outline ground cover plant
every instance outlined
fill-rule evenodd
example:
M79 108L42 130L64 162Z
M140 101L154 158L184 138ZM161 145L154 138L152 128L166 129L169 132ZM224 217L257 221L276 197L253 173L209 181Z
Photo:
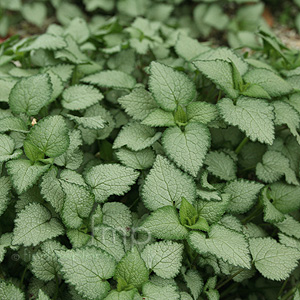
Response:
M24 38L12 36L0 45L0 262L0 298L4 300L18 299L125 300L273 299L300 299L300 185L300 138L299 134L300 112L300 51L289 49L276 38L266 26L251 30L251 42L247 48L237 49L198 42L195 31L181 23L172 23L173 17L165 9L162 15L127 16L122 10L117 16L98 16L88 22L77 16L64 25L51 24L44 33ZM154 4L176 9L179 0ZM194 5L213 5L208 1ZM186 23L193 24L193 19L187 19Z

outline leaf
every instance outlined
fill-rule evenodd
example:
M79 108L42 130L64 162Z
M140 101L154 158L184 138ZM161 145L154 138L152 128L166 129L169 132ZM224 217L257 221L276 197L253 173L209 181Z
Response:
M242 234L224 227L216 224L216 225L211 226L211 230L208 234L210 238L206 238L204 233L195 232L191 232L188 239L189 243L198 253L203 254L209 253L214 255L218 258L222 259L227 262L231 264L245 268L250 269L251 266L250 261L250 257L248 248L248 244L245 238Z
M250 251L253 258L254 264L258 271L265 277L269 279L279 281L287 279L292 271L297 265L297 262L300 257L299 253L296 249L284 246L280 244L275 240L269 237L264 238L253 238L249 239Z
M64 233L64 229L60 222L56 218L51 215L50 211L40 204L36 203L29 203L24 209L19 212L15 221L15 227L13 233L13 244L28 246L35 246L44 241L55 237L60 235Z
M120 71L113 70L111 71L102 71L98 73L90 75L81 79L82 82L96 85L100 87L103 87L117 89L130 89L130 90L134 88L136 84L136 81L134 77L125 73Z
M142 124L147 125L153 127L164 127L175 126L176 124L172 112L168 112L161 109L155 109L154 111L150 112L150 113L142 122Z
M135 120L141 120L145 119L148 115L148 114L152 112L157 108L157 104L153 97L152 98L152 94L147 91L143 88L142 87L138 87L134 89L133 90L133 91L127 95L118 98L118 101L121 105L123 109L125 109L126 113L130 116Z
M184 272L182 273L184 280L186 283L192 295L194 300L197 300L199 297L203 288L203 280L198 271L196 270L191 269L186 272Z
M117 262L120 261L125 254L124 248L123 241L122 237L118 234L117 230L112 227L105 225L98 225L94 227L92 227L92 236L90 240L88 241L87 245L91 245L101 249L103 250L114 257Z
M37 300L50 300L50 298L46 295L48 294L46 294L40 289L39 291Z
M56 257L55 252L57 250L66 250L66 247L62 245L58 242L54 240L48 240L43 243L40 248L37 252L33 254L31 262L31 270L35 276L41 280L45 281L49 281L55 278L55 277L60 271L60 266L58 263L57 255Z
M62 273L67 283L74 285L76 290L80 295L89 299L103 299L108 293L110 289L110 285L107 280L113 276L115 271L116 263L112 256L101 250L94 247L90 247L88 248L75 249L64 251L56 251L59 261L62 266Z
M174 111L179 104L185 106L195 98L196 94L196 89L194 83L185 75L187 74L177 71L172 68L157 62L151 62L150 69L149 88L151 91L155 100L161 108L167 111Z
M225 187L223 191L231 195L231 200L228 207L228 211L232 213L239 213L239 214L247 212L252 207L255 202L258 193L262 189L263 185L257 182L245 180L241 180L235 180L228 183Z
M199 171L203 164L203 162L209 147L210 147L210 135L209 131L207 127L201 124L194 123L190 123L185 127L183 131L178 127L169 128L164 131L162 139L163 145L165 150L168 155L178 166L183 168L187 172L193 176L196 177Z
M25 296L23 292L13 284L11 283L6 283L6 282L1 280L0 283L0 292L1 300L25 300Z
M36 50L40 49L51 50L56 50L61 49L67 46L67 45L64 39L60 36L47 33L39 35L38 35L36 39L28 46L22 49L24 51Z
M159 276L163 278L174 278L178 273L181 266L182 257L183 253L183 245L175 242L169 241L162 241L160 242L154 243L146 246L143 251L141 255L142 258L145 262L147 268L155 272Z
M128 251L121 261L118 263L114 277L116 279L120 278L125 281L128 287L130 286L140 288L144 283L148 281L149 273L144 261L142 259L136 247L135 247L130 251Z
M72 110L76 110L85 109L91 106L100 102L103 98L103 96L101 92L97 89L91 86L79 84L80 85L75 85L71 86L64 90L64 91L62 95L62 106L67 109Z
M35 184L42 174L46 172L51 165L43 165L39 163L32 164L29 160L21 159L16 160L12 160L6 163L7 171L11 178L12 183L18 194L20 194L26 191Z
M274 124L273 122L274 116L272 107L264 100L260 99L249 98L243 97L239 97L235 105L233 103L231 99L225 98L220 100L217 105L220 113L226 122L234 126L238 126L240 130L244 132L253 142L257 140L262 143L272 144L274 140Z
M180 295L175 286L171 285L161 286L156 285L150 282L144 284L142 290L142 294L144 299L147 300L163 300L167 299L178 300L180 299Z
M270 185L270 189L269 194L270 198L273 200L272 203L277 209L283 213L289 213L300 209L300 205L299 196L300 188L299 186L295 186L289 185L281 182L277 182Z
M187 238L188 231L180 222L178 213L175 207L171 206L165 206L160 208L151 213L151 215L141 224L141 231L144 232L149 233L156 238L160 239L171 240L179 240Z
M155 142L161 137L161 132L156 132L155 129L145 125L143 125L137 122L131 122L124 126L123 127L116 138L113 145L113 149L117 149L126 146L130 149L136 151L142 150L150 146Z
M36 2L34 3L27 3L23 4L21 12L24 18L29 22L39 27L41 27L44 23L47 16L47 9L45 4L40 2Z
M220 90L224 91L227 96L233 99L236 99L240 93L234 89L234 84L233 79L232 68L229 62L218 59L215 60L198 60L193 62L196 68L206 77L211 80L214 84L218 86Z
M180 221L182 225L190 225L189 222L190 221L198 217L198 215L197 211L192 204L190 204L183 196L182 200L179 213L180 215Z
M88 39L90 35L90 31L88 26L86 22L83 18L75 17L77 18L72 19L67 28L65 29L64 34L65 35L71 35L78 44L82 44L84 42Z
M227 181L236 179L236 165L233 159L228 155L223 152L213 151L211 151L206 155L205 162L204 162L207 166L207 170L214 175L222 179Z
M270 70L264 69L252 69L246 73L244 77L243 77L246 83L256 84L260 86L272 97L277 97L285 95L290 93L294 90L290 84Z
M27 133L28 131L28 129L24 121L21 119L17 117L5 117L0 120L0 132L14 131L16 132Z
M86 181L92 188L95 195L95 200L101 203L106 201L109 196L114 195L123 195L129 191L132 184L134 184L139 175L139 173L133 169L122 166L118 164L106 164L102 165L99 165L92 168L87 172L85 177Z
M112 290L109 294L104 300L132 300L134 299L134 295L137 293L136 290L122 291L121 292L114 290Z
M276 101L272 103L274 107L275 119L275 125L279 125L286 124L290 130L292 134L296 137L298 143L300 144L300 136L297 130L299 128L300 118L299 114L297 112L290 104L280 101Z
M116 154L121 163L128 167L135 168L133 169L141 170L150 168L153 164L155 159L155 155L154 151L149 148L144 149L139 151L132 151L128 149L124 148L121 148L117 150Z
M103 217L103 224L106 224L110 226L119 232L121 235L128 236L132 225L132 218L130 209L125 205L123 203L113 202L109 202L111 203L106 203L104 204L102 209Z
M280 230L280 231L290 236L292 236L298 239L300 239L300 223L297 221L292 217L288 215L287 214L284 221L273 224Z
M16 114L25 113L29 116L35 115L50 101L52 93L52 86L50 78L48 74L41 74L39 75L32 76L25 78L23 78L14 85L9 96L9 105L12 111Z
M50 203L55 210L56 212L60 212L62 210L65 197L63 190L59 181L56 177L58 172L56 168L53 168L47 172L42 178L41 185L40 183L41 190L40 190L42 195L44 199Z
M0 163L8 160L17 158L21 156L22 154L22 150L19 149L14 152L15 147L15 143L13 139L10 137L6 135L2 134L0 134Z
M207 124L214 120L218 117L218 111L216 107L216 106L206 102L193 102L188 105L186 109L187 117L189 122L196 122L200 123Z
M0 102L8 102L9 100L9 95L12 89L16 82L17 81L11 80L6 80L0 79Z
M196 189L194 181L187 174L183 173L172 164L165 158L159 155L158 155L153 165L153 167L150 171L145 180L142 191L142 196L145 206L149 209L153 211L161 207L165 206L172 205L178 208L180 207L182 197L185 197L190 203L194 202Z
M1 176L0 179L0 216L3 214L7 207L9 203L11 198L9 197L10 195L11 185L9 177L5 176Z
M205 52L211 49L207 46L198 42L196 39L193 39L181 33L180 35L179 33L178 39L175 46L176 53L180 56L187 61L191 61L196 60L198 56L204 52Z
M271 183L276 181L280 179L284 175L287 182L288 183L296 185L300 185L299 184L294 171L290 167L288 159L280 153L276 151L271 151L269 150L263 155L262 162L256 165L256 174L259 179L267 183Z
M82 126L83 128L94 129L99 130L97 129L102 129L107 125L108 125L107 121L102 118L101 116L87 117L80 117L67 114L66 116L77 124Z
M64 180L60 180L62 188L65 193L65 198L63 207L62 212L62 219L65 225L69 228L78 228L83 224L83 219L89 217L91 211L93 207L94 201L94 196L91 191L90 191L84 186L68 182Z

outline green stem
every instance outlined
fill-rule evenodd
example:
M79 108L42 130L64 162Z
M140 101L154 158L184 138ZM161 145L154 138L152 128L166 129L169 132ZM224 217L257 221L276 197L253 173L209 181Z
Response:
M234 273L234 274L229 277L224 281L223 282L221 281L216 287L217 290L221 288L221 287L225 285L230 281L236 276L242 272L243 270L244 272L244 269L240 269L240 270Z
M286 300L294 294L300 286L300 281L296 286L289 290L281 299L282 300Z
M278 294L278 299L279 299L283 292L289 279L288 277L284 282L280 289L280 290Z
M24 269L23 274L22 272L21 280L19 284L19 288L22 289L22 286L24 281L25 275L27 271L28 268L28 264Z
M242 149L249 140L250 139L246 136L241 142L235 150L235 153L238 154L240 153Z
M260 201L257 206L252 212L252 213L241 221L242 224L245 224L257 216L258 216L258 213L260 213L262 208Z
M217 102L221 99L222 93L222 92L223 91L219 90L217 101Z
M56 286L55 293L53 299L54 300L56 300L58 296L59 290L59 281L56 273L55 276Z

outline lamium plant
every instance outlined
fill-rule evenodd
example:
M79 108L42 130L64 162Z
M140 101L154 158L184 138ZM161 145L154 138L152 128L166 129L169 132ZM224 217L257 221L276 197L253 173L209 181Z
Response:
M288 49L268 30L261 28L254 37L257 43L253 49L234 50L224 46L215 47L191 38L185 27L173 26L162 20L140 17L130 20L115 17L88 23L84 18L75 18L67 25L51 24L45 33L24 38L13 36L0 45L0 262L0 300L63 300L112 300L289 299L299 300L300 278L300 176L300 57L298 51Z

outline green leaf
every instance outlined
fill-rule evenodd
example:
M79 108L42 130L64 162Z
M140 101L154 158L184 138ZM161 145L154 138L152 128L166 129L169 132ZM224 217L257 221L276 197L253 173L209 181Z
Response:
M172 241L163 241L155 243L146 246L143 251L141 255L142 258L145 262L147 268L153 271L159 276L163 278L174 278L179 272L181 265L182 258L183 252L183 245Z
M92 227L92 236L90 240L88 241L87 245L91 245L101 249L103 250L114 257L117 262L120 261L125 254L123 242L123 240L119 234L118 235L117 230L109 226L103 225L98 225L94 227Z
M62 209L64 201L65 195L62 189L61 185L59 181L56 177L58 172L56 168L52 168L42 177L42 181L40 185L41 189L41 193L46 201L47 201L52 205L56 212L60 212Z
M113 148L116 149L126 146L133 151L137 151L142 150L150 146L155 142L161 137L161 132L156 132L156 130L148 126L141 124L137 122L131 122L124 126L123 127L114 141Z
M263 185L257 182L242 179L240 180L235 180L228 183L225 187L223 191L231 195L231 200L228 207L228 211L232 213L244 213L248 211L252 207L255 202L258 193L262 189Z
M47 296L49 295L45 294L41 289L39 291L37 300L52 300Z
M14 131L16 132L27 133L28 131L28 129L24 121L21 119L17 117L5 117L0 120L0 132Z
M184 225L192 225L191 222L192 221L196 221L197 216L198 218L198 213L197 211L192 204L191 204L183 197L182 196L182 201L180 207L180 212L179 210L181 224Z
M44 241L55 237L64 233L64 229L60 222L56 218L51 215L50 211L40 204L36 203L29 203L24 209L19 212L15 221L15 227L13 233L13 244L28 246L35 246Z
M42 74L33 76L23 78L14 85L9 96L9 105L12 111L17 114L25 113L29 116L38 114L42 107L43 107L51 100L52 90L52 86L50 78L48 74Z
M123 72L114 70L112 71L104 71L94 74L88 76L81 79L82 82L96 85L100 87L103 87L117 89L132 89L136 86L136 81L134 77Z
M188 228L194 230L199 230L208 232L210 229L209 225L205 218L204 218L201 216L200 215L197 219L197 220L194 224L190 225L184 225Z
M186 272L184 272L182 273L184 280L186 283L192 295L194 300L197 300L199 297L203 288L203 280L198 271L193 269L191 269Z
M103 218L103 224L106 224L110 226L120 233L122 235L126 236L128 235L132 225L132 218L130 209L125 205L123 203L113 202L108 202L110 203L105 203L102 208Z
M243 76L246 72L248 68L248 64L239 56L234 53L231 49L224 47L216 47L218 48L211 49L208 51L203 53L199 58L199 59L204 60L210 60L212 61L217 59L222 60L223 60L229 63L233 62L240 74Z
M129 288L129 286L140 288L144 283L148 281L149 273L144 261L142 260L141 256L136 247L135 247L130 251L128 251L121 261L118 263L114 277L116 279L122 278Z
M104 300L131 300L135 299L134 296L137 292L136 290L124 291L118 292L120 291L112 290L109 294Z
M243 97L239 97L235 105L231 100L227 98L221 99L218 103L218 108L222 116L226 122L234 126L238 126L240 130L244 132L253 142L257 140L262 143L272 144L274 140L274 126L273 122L274 116L272 107L265 100L259 99L249 98Z
M218 111L215 105L205 102L193 102L188 105L186 109L187 117L189 122L196 122L200 123L207 124L214 120L218 117Z
M209 131L207 127L201 124L194 123L190 123L182 130L178 127L169 128L164 131L162 141L167 154L178 166L183 168L187 172L195 177L196 177L202 165L208 149L210 145L210 135Z
M6 282L1 280L0 283L0 290L1 300L25 300L25 296L23 292L13 284L11 283L6 283Z
M100 116L84 117L80 117L68 114L66 116L71 120L75 122L76 124L80 125L84 128L93 129L102 129L107 125L108 125L107 121L105 120Z
M267 99L271 99L270 95L260 86L256 84L247 84L243 86L243 90L240 93L245 96L253 98L260 98Z
M199 213L199 215L205 219L209 224L212 224L218 222L226 211L230 202L231 196L232 195L226 194L221 194L222 200L223 201L209 201L201 200L197 202L197 209Z
M290 84L270 70L264 69L253 69L249 71L248 71L243 78L246 83L256 84L260 86L272 97L277 97L285 95L290 93L294 90Z
M271 151L269 150L263 155L262 162L256 165L256 174L259 179L267 183L272 183L280 179L284 175L287 182L288 183L296 185L299 185L295 172L290 168L290 164L288 159L280 153L276 151Z
M209 253L214 255L218 258L222 259L227 262L233 265L238 266L245 268L250 269L251 266L250 261L250 255L248 248L248 244L243 234L237 232L216 224L212 226L207 239L204 233L195 232L191 232L189 236L188 240L190 244L198 253L203 254Z
M166 206L159 208L152 213L141 225L142 231L149 232L153 236L160 239L171 240L178 240L183 239L188 235L188 231L185 227L181 225L178 213L175 207L171 206Z
M152 112L157 108L157 104L156 102L150 93L143 88L142 87L138 87L134 89L133 90L133 91L127 95L118 98L118 101L121 105L123 109L125 109L126 113L130 116L135 120L142 120L144 119Z
M17 160L12 160L6 163L7 171L11 178L12 183L18 194L20 194L26 191L35 184L42 174L46 172L51 165L43 165L39 163L32 164L29 160L21 159Z
M211 80L214 84L218 86L220 90L224 91L227 96L233 99L236 99L240 93L234 89L234 84L233 79L232 68L229 62L218 59L215 60L198 60L193 62L196 68L206 77Z
M62 116L50 116L44 118L34 125L27 136L26 141L33 145L46 155L50 157L55 157L59 156L64 153L67 149L69 145L69 140L68 129L65 121Z
M23 4L21 12L24 18L29 22L39 27L41 27L44 23L47 16L47 8L45 4L41 2L34 2L32 3L27 3Z
M74 229L67 229L66 232L66 234L71 243L73 248L82 248L82 247L87 245L87 243L91 240L92 236L80 230Z
M66 250L66 247L62 245L58 242L54 240L48 240L43 243L40 248L37 252L33 254L31 262L31 270L35 276L41 280L45 281L49 281L55 278L55 276L60 272L60 266L58 262L57 256L55 254L55 250Z
M56 251L59 261L62 266L62 273L67 283L74 285L77 292L82 296L89 299L103 299L108 293L110 289L110 285L107 280L111 278L114 274L116 265L115 261L112 256L101 250L94 247L87 248L75 249L64 251Z
M223 152L213 151L211 151L206 155L205 162L204 162L207 166L207 170L214 175L224 180L234 180L236 177L236 165L233 159L228 155Z
M90 35L90 31L85 20L82 18L77 17L77 18L72 19L67 28L65 29L64 34L65 36L70 35L71 35L78 44L82 44L84 42L88 39Z
M9 197L10 195L11 185L9 177L3 176L1 176L0 179L0 216L3 214L7 207L10 201L11 197Z
M65 198L63 207L62 212L62 219L65 225L69 228L78 228L83 224L83 219L89 216L93 206L94 202L94 196L90 190L84 186L65 181L66 180L60 180L61 185L65 194Z
M72 110L78 110L85 109L91 106L100 102L103 98L103 96L101 92L97 89L91 86L80 84L82 85L75 85L71 86L64 90L63 94L62 95L62 106L67 109Z
M0 134L0 163L8 160L17 158L21 156L22 154L22 150L19 149L14 152L15 147L15 143L13 139L10 137L6 135L2 134Z
M185 106L195 98L196 94L196 89L194 84L183 72L176 71L172 68L157 62L152 62L150 66L150 70L149 87L152 93L154 98L158 104L161 108L167 111L174 111L179 104Z
M0 79L0 102L8 102L9 100L9 95L12 89L16 82L17 81L11 80L6 80Z
M150 112L150 113L142 122L142 124L147 125L153 127L165 127L174 126L176 125L173 114L172 112L168 112L161 109L155 109L154 111Z
M123 195L129 191L132 184L134 184L139 175L139 173L133 169L122 166L118 164L102 164L104 165L99 165L92 168L86 173L86 181L92 188L95 195L95 200L98 202L105 202L109 196L114 195Z
M274 123L275 121L275 125L279 125L286 124L290 130L291 132L296 138L299 144L300 144L300 136L297 130L299 128L300 118L299 114L298 113L290 104L280 101L276 101L272 103L274 107L275 118Z
M299 198L300 188L299 186L295 186L289 185L281 182L277 182L270 185L270 189L269 194L270 198L273 200L272 203L277 209L283 213L289 213L300 209L300 203Z
M122 148L117 150L116 154L121 163L128 167L135 168L133 169L141 170L150 168L153 164L155 159L155 152L149 148L144 149L139 151L132 151L128 149L124 148Z
M187 61L192 61L196 59L201 54L211 49L207 46L200 43L195 39L193 39L181 33L179 36L175 46L176 53L180 56Z
M300 239L300 223L297 221L292 217L288 215L285 215L285 220L282 221L274 224L280 231L290 236L292 236L298 239Z
M49 34L50 33L44 33L46 34L38 35L37 37L30 45L22 49L24 51L36 50L40 49L51 50L56 50L61 49L67 46L66 42L65 41L61 36Z
M296 249L284 246L280 244L275 240L269 237L265 238L253 238L249 240L250 250L251 254L253 258L254 264L258 271L265 277L269 279L279 281L287 279L290 275L293 269L297 266L297 262L300 258L300 254Z
M154 163L152 168L146 178L145 183L142 190L142 195L145 206L149 209L153 211L161 207L165 206L172 205L179 208L181 203L182 197L185 197L189 202L193 203L195 196L196 189L195 184L191 177L184 173L183 173L172 164L165 158L159 155L158 155Z
M142 295L145 300L163 300L167 299L178 300L180 299L180 295L175 286L171 285L161 286L156 285L150 282L149 282L145 284L144 283L142 290Z

